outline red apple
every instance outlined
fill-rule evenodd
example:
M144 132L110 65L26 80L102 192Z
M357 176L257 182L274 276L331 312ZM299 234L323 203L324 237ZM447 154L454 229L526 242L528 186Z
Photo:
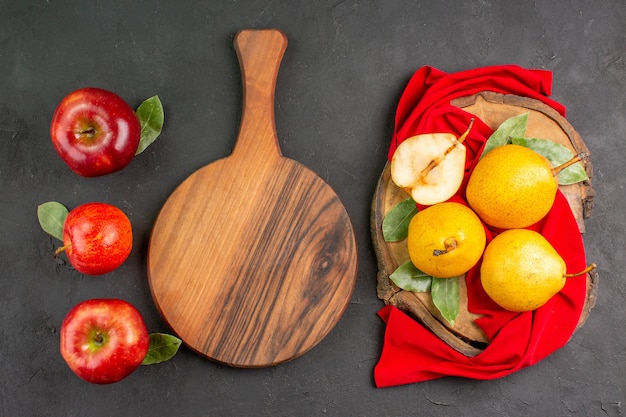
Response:
M95 177L115 172L127 166L133 158L138 148L141 131L140 123L136 113L121 97L112 92L98 88L81 88L67 95L59 104L52 118L50 129L51 140L56 151L69 167L78 174L85 177Z
M105 203L94 202L81 205L75 208L68 213L63 225L63 238L64 246L58 249L57 253L65 251L69 261L76 270L82 273L90 275L101 275L112 271L120 266L128 257L132 249L132 228L129 219L119 208Z
M95 384L105 384L117 382L131 374L142 362L146 356L149 346L149 334L142 316L134 306L124 300L116 299L91 299L78 304L70 310L62 323L60 333L60 353L72 371L82 379Z

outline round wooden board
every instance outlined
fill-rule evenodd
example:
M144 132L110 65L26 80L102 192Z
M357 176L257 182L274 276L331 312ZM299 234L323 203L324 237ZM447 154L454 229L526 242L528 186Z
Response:
M377 287L378 298L389 304L394 305L414 317L454 349L468 356L474 356L480 353L489 342L481 330L474 322L478 316L467 311L467 292L464 279L460 279L460 313L452 328L433 305L430 293L414 293L400 289L389 279L389 275L398 267L409 260L405 241L393 243L385 242L382 235L382 222L387 212L398 203L408 198L408 194L392 182L388 162L380 177L372 203L371 220L372 238L378 262ZM506 119L524 113L529 113L527 132L527 136L553 140L567 147L575 154L583 152L588 153L588 149L578 134L567 121L558 112L541 102L530 98L508 95L488 91L454 100L452 104L477 116L494 130ZM571 207L578 224L580 232L584 233L584 220L590 216L593 206L593 190L591 186L592 169L590 157L584 160L583 164L590 179L584 182L560 187ZM595 303L597 293L598 275L595 270L587 275L587 298L578 326L582 326Z

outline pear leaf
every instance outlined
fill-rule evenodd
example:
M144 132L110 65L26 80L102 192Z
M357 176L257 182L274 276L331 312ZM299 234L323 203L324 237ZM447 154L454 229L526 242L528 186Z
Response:
M511 138L516 137L523 137L525 136L528 120L528 113L524 113L510 118L501 123L499 127L493 132L486 142L484 149L481 155L481 158L491 150L497 147L511 143Z
M153 96L140 104L136 111L137 116L140 122L141 129L140 140L136 155L141 153L156 140L161 133L164 121L164 113L162 104L158 96Z
M53 201L40 204L37 209L37 214L40 225L45 232L63 242L63 228L65 220L69 212L67 208L60 203Z
M452 327L459 313L459 304L460 298L458 277L448 278L437 278L433 277L432 280L431 292L433 303Z
M408 229L410 221L417 212L416 202L411 198L409 198L397 204L388 212L383 220L382 225L383 238L387 242L397 242L405 239L408 235Z
M511 143L527 147L544 156L552 163L553 167L561 165L574 157L572 151L563 145L546 139L513 137ZM588 180L589 178L582 164L576 163L564 169L558 174L557 178L560 185L566 185Z
M415 267L410 261L398 267L389 277L398 287L404 290L414 292L429 292L431 289L432 276L426 274Z
M160 363L169 360L177 353L182 341L175 336L163 333L151 333L149 336L149 349L141 365L150 365Z

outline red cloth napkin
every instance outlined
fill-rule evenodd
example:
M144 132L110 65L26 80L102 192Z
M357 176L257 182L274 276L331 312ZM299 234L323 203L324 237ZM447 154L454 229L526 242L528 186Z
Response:
M386 324L382 353L374 371L376 387L386 387L425 381L446 376L453 376L487 380L504 376L536 363L567 343L577 326L586 297L586 280L584 276L569 278L563 290L534 312L514 313L501 309L485 293L480 284L480 263L466 274L469 310L484 316L476 321L490 340L488 347L477 356L470 358L453 349L421 324L391 304L381 309L378 314ZM471 118L475 118L475 124L464 143L468 149L466 180L492 130L476 117L450 104L450 100L485 90L534 98L552 107L564 116L566 108L547 97L551 92L551 72L525 69L515 66L495 66L448 74L431 67L423 67L414 74L399 101L394 132L389 151L389 160L398 145L405 139L420 133L435 132L450 132L460 136L466 129ZM566 262L568 274L585 269L586 260L582 238L578 226L565 197L558 191L553 208L547 216L531 228L540 232L551 243ZM488 228L488 241L499 232ZM464 183L456 198L464 199Z

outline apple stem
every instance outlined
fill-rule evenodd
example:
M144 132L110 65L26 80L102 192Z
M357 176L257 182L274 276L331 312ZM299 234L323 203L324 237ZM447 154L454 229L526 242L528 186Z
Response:
M593 263L591 264L581 271L577 273L565 274L564 275L565 278L575 277L586 274L590 272L597 267L595 263Z
M558 166L553 168L551 171L554 177L555 176L556 176L562 171L568 167L576 163L581 161L585 158L589 156L587 153L581 152L573 157L569 160L562 164Z
M94 342L99 345L100 345L104 342L104 338L101 333L100 334L99 332L94 335Z
M53 259L54 258L66 250L70 247L71 247L71 244L70 244L59 247L54 253Z
M96 129L92 127L84 129L82 129L77 131L76 133L79 135L86 135L90 137L94 136L95 132L96 134Z

